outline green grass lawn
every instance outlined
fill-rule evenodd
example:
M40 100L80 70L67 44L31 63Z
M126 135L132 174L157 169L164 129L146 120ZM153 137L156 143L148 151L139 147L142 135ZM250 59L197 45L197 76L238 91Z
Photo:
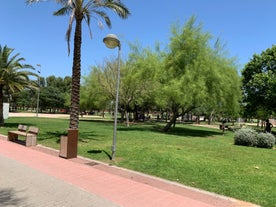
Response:
M113 131L113 123L105 121L95 121L87 119L80 119L79 132L78 154L82 156L105 162L114 164L118 166L153 175L184 184L220 194L255 203L265 207L269 207L276 206L276 150L237 146L233 145L233 132L227 131L223 136L220 130L201 127L197 127L189 125L177 125L173 132L168 133L164 133L160 131L162 124L136 124L132 125L128 128L122 125L118 124L117 145L116 157L115 161L110 161L111 150ZM66 131L70 121L63 119L40 118L35 117L31 118L10 118L6 120L5 127L0 129L0 133L7 134L8 130L17 128L18 124L34 125L40 128L38 139L38 143L52 148L59 149L59 136L67 132Z

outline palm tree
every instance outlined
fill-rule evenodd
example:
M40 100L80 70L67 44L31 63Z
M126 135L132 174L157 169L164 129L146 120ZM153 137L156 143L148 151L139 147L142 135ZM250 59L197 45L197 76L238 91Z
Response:
M25 64L21 64L22 61L25 61L25 59L21 57L20 59L19 55L21 55L18 53L12 56L11 55L14 50L15 49L9 48L6 46L2 47L0 44L0 126L4 126L3 108L3 104L5 96L5 94L8 94L16 92L21 91L25 88L33 88L33 89L37 88L37 84L36 82L29 79L29 76L32 76L37 77L37 74L34 73L24 69L34 69L31 65Z
M108 27L111 28L111 21L106 12L107 9L114 11L120 18L125 19L130 15L130 13L126 6L119 0L57 0L55 1L63 6L57 11L53 14L57 16L64 15L70 15L69 27L66 33L66 37L68 46L68 53L70 53L70 39L73 23L75 20L74 43L73 61L72 72L72 79L71 96L70 117L70 121L69 128L74 129L78 129L79 119L79 112L80 90L81 64L81 54L82 32L82 21L85 20L89 28L91 36L90 21L91 17L98 19L98 17L105 22ZM27 0L28 4L42 1L44 0ZM99 20L100 26L103 23Z

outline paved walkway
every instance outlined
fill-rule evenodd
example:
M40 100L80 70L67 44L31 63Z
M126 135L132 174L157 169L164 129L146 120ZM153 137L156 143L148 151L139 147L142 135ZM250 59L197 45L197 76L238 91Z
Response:
M59 152L42 146L31 147L29 148L14 142L6 141L6 136L1 136L0 141L0 206L7 207L28 207L90 207L116 207L120 206L131 207L215 207L257 207L255 205L230 198L188 187L172 182L124 169L80 157L72 159L63 159L58 156Z

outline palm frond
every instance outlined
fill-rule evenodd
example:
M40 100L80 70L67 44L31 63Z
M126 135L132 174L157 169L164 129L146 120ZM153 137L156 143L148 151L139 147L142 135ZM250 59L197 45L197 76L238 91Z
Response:
M68 56L70 53L70 42L72 27L75 17L75 9L73 9L71 14L70 16L68 28L66 33L66 37L68 48Z
M109 0L105 0L98 4L95 5L99 8L101 8L110 9L114 11L118 16L124 19L126 19L130 14L130 12L126 6L120 1Z
M72 11L71 7L67 6L65 7L64 7L60 9L59 10L54 12L53 15L58 16L60 16L70 13L71 9Z
M93 10L93 13L98 14L96 15L103 19L108 27L111 28L112 24L111 26L111 21L107 14L105 14L107 13L103 11Z

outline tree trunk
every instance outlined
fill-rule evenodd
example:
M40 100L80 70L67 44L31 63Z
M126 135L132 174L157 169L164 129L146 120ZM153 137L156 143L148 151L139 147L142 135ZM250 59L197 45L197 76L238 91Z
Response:
M209 114L208 119L208 125L212 125L211 124L213 117L214 111L213 111Z
M200 117L201 116L197 115L196 122L196 124L200 124Z
M127 110L125 110L126 122L126 126L129 127L130 126L129 121L129 114Z
M175 127L176 120L178 115L176 114L178 113L173 112L172 118L170 120L167 124L163 129L164 132L168 132L172 126L173 124Z
M74 129L78 129L79 119L79 109L80 91L80 87L81 67L81 44L82 26L81 28L82 19L80 19L76 18L76 24L74 38L74 49L73 60L72 75L71 96L70 117L70 123L69 128Z

